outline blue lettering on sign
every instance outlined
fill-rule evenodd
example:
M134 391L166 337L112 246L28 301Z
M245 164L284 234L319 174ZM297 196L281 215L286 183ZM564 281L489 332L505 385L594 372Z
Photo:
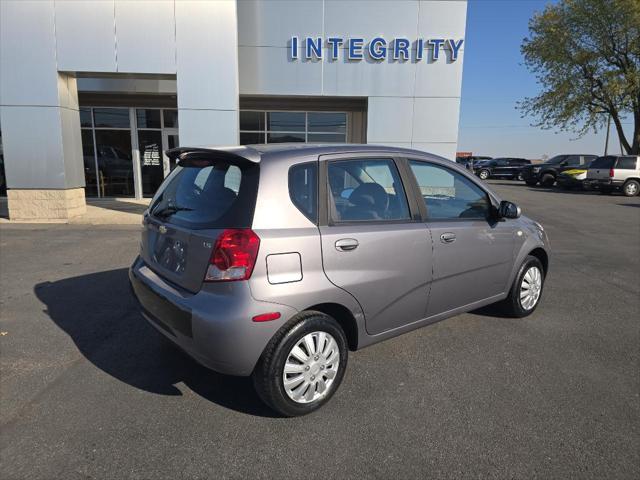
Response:
M429 39L429 44L433 46L433 60L435 61L439 59L439 54L440 48L445 41L444 39L431 39L430 41Z
M369 43L369 47L368 49L370 57L375 60L381 60L386 57L387 51L386 42L384 38L380 37L376 37Z
M435 62L441 58L441 51L444 52L445 60L449 62L455 62L460 54L464 39L440 38L424 39L419 37L413 44L408 38L400 37L388 40L380 36L372 39L368 42L363 38L358 37L348 38L333 36L325 38L319 37L305 37L301 39L297 36L292 36L289 45L289 53L291 60L298 60L300 56L300 47L302 43L304 50L304 59L309 60L323 59L323 50L327 49L327 58L335 62L340 56L341 46L345 46L346 59L357 61L365 59L365 52L371 60L378 62L389 58L393 61L411 61L418 62L424 59L426 49L431 50L431 60Z
M393 60L399 60L401 56L403 60L409 60L409 53L410 41L405 38L397 38L394 42Z
M362 51L364 43L364 39L360 38L350 38L348 44L348 58L351 60L359 60L363 58L363 53Z
M451 51L451 60L454 61L457 59L459 49L462 46L463 40L461 39L456 42L456 41L452 39L448 39L448 41Z
M328 37L327 42L331 48L330 53L331 57L329 57L333 60L337 60L340 46L343 42L343 39L339 37Z
M322 37L312 38L307 37L306 40L306 59L312 59L315 55L315 58L322 59Z

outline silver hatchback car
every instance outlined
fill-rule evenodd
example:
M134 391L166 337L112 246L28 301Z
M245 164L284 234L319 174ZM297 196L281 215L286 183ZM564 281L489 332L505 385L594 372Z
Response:
M501 200L470 172L445 159L415 150L367 145L318 146L277 144L246 147L216 148L178 148L167 153L178 164L158 190L144 216L140 254L130 269L130 281L145 317L167 337L203 365L221 373L252 377L258 394L271 407L285 416L305 415L327 402L337 389L346 371L348 350L355 350L440 320L496 302L510 316L523 317L532 313L539 303L548 266L548 239L542 225L521 215L517 205Z

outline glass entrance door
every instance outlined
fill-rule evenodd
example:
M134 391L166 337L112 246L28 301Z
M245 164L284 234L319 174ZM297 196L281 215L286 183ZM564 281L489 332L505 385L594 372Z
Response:
M154 130L138 130L138 140L140 155L140 159L142 186L143 196L152 196L156 191L164 179L164 170L162 150L162 136L160 131Z
M179 147L179 137L177 129L169 129L165 128L163 131L163 152L175 148ZM165 155L163 155L164 159L164 175L166 176L172 171L175 166L175 160L171 160Z

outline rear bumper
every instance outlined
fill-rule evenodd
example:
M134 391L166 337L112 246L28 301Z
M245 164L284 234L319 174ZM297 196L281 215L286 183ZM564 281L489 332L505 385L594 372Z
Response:
M280 327L298 312L290 306L258 301L252 298L247 282L226 282L222 284L205 284L200 292L193 294L187 293L169 284L151 270L138 257L129 270L129 277L134 296L139 302L143 316L159 331L202 365L220 373L242 376L250 375L268 342ZM275 321L255 323L251 319L256 315L273 311L281 312L281 318Z

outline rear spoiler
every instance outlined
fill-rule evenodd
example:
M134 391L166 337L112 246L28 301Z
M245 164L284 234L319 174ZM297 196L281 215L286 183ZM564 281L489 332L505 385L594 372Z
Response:
M168 150L165 152L168 158L182 165L187 165L190 161L195 160L199 161L216 160L238 165L256 164L260 162L260 153L256 150L252 148L243 146L235 147L206 148L194 147L180 147Z

